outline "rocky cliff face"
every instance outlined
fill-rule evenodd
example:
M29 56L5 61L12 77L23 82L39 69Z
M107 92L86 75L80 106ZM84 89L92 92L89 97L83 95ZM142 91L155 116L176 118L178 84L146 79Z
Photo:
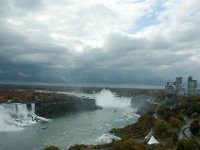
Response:
M35 103L35 113L40 116L47 117L54 117L54 116L69 112L74 112L86 110L93 110L102 108L98 106L97 106L94 99L92 99L84 97L79 97L66 94L62 94L51 92L36 92L29 90L0 90L0 103L23 103L27 104L27 110L31 109L31 103Z
M94 99L86 98L82 98L74 96L66 96L68 97L56 98L56 96L53 100L45 101L36 101L35 106L35 113L40 116L45 117L50 117L50 118L55 116L63 114L69 112L74 112L86 110L93 110L102 108L98 106L97 106Z

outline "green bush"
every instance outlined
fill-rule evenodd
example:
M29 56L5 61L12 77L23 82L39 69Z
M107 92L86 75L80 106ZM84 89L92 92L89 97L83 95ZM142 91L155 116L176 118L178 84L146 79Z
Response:
M198 118L198 113L197 112L193 112L191 115L191 117L195 119Z
M189 140L186 141L183 140L179 141L179 142L176 150L199 150L200 148L199 144L194 142L195 141Z
M180 127L183 123L181 120L173 116L171 118L170 116L169 123L170 125L174 127Z
M147 146L143 144L130 139L128 140L122 140L113 142L113 144L112 144L114 149L119 150L148 150Z
M68 150L93 150L87 146L82 144L80 145L76 144L76 145L70 147Z
M198 134L200 130L200 126L198 121L193 121L190 125L190 131L191 131L193 135L197 135Z
M173 133L173 128L166 122L162 120L158 120L155 122L154 129L155 132L159 137L164 138L171 136Z
M55 146L50 146L44 149L45 150L61 150L57 147Z

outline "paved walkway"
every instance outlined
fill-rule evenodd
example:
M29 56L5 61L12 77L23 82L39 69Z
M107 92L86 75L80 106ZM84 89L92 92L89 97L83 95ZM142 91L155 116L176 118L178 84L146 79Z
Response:
M178 133L179 140L184 139L190 139L192 135L190 131L189 127L193 120L185 116L183 116L183 118L186 123L186 124L182 126Z

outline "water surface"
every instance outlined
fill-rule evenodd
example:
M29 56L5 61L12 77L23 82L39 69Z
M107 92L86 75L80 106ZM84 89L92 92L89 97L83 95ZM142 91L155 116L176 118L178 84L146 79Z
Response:
M42 150L45 146L53 145L57 146L63 150L77 143L80 144L99 144L98 138L104 134L109 134L109 130L116 127L122 127L126 125L134 122L138 119L138 115L135 114L135 110L128 105L122 105L122 107L112 107L111 103L109 103L109 107L106 107L100 110L80 112L76 113L69 113L63 116L54 119L50 122L33 124L29 126L23 127L23 130L0 132L0 150L13 150L17 149L22 150ZM114 99L112 100L120 100L125 102L129 102L129 98L115 98L113 95ZM101 95L105 102L106 97ZM109 97L109 93L107 93L109 98L107 101L113 96Z

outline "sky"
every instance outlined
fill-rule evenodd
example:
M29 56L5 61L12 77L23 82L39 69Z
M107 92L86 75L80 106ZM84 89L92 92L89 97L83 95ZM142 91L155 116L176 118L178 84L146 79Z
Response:
M13 83L20 84L24 83L73 84L90 84L94 85L101 84L124 84L135 85L139 84L160 86L165 84L165 82L173 80L177 76L181 76L186 77L191 75L198 80L200 79L200 13L199 0L97 0L0 0L0 83Z

